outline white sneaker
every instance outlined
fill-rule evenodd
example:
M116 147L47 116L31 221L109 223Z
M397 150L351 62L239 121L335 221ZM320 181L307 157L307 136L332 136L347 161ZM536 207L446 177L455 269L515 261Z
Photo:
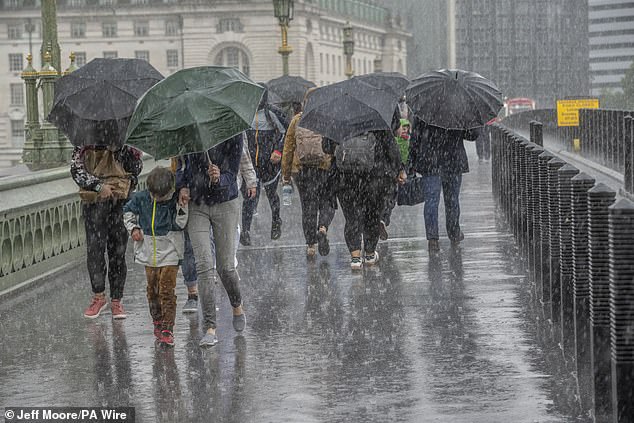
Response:
M375 265L379 260L379 254L376 250L373 254L369 255L365 255L364 262L368 265Z

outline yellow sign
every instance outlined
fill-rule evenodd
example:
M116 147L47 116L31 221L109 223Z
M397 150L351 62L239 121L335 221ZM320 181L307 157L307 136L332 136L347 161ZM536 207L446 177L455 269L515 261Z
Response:
M579 109L599 109L599 99L576 99L574 100L557 100L557 110L558 126L562 127L579 126Z

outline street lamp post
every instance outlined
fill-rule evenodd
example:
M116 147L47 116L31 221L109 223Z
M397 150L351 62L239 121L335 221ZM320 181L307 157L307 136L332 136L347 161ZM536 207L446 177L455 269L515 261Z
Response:
M282 56L283 68L283 75L289 75L289 56L293 50L288 44L288 29L290 22L294 16L294 0L273 0L275 17L278 19L281 29L282 37L282 45L277 52Z
M354 74L352 63L352 57L354 53L354 44L355 46L353 28L350 22L347 22L343 29L344 38L343 42L344 50L344 54L346 57L346 69L345 73L349 80Z

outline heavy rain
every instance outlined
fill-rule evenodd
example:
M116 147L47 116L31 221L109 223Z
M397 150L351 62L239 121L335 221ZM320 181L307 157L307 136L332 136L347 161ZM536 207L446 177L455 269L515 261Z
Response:
M0 233L0 408L5 422L562 422L633 423L634 416L634 4L609 0L0 0Z

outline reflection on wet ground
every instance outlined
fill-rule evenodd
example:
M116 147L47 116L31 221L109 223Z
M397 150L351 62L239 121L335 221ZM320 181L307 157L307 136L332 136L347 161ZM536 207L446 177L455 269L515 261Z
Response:
M229 305L225 295L219 295L219 344L209 351L198 348L201 326L198 318L177 314L175 349L155 347L144 291L144 274L140 266L130 266L125 298L128 320L113 322L108 314L92 322L81 317L90 294L84 264L32 291L0 303L0 406L66 405L71 406L134 406L140 422L487 422L553 422L576 421L572 380L559 364L558 350L548 347L530 298L531 287L517 258L513 240L497 219L490 189L490 171L487 163L474 166L464 182L462 220L466 238L461 248L452 250L446 240L441 241L441 254L431 257L427 254L421 207L399 208L395 212L390 241L380 244L381 264L352 274L342 235L342 219L339 214L331 233L333 248L330 256L306 263L301 233L298 201L282 212L285 223L283 239L272 244L266 238L270 230L268 206L263 198L252 236L254 247L241 250L238 256L249 326L241 337L232 330ZM186 297L184 286L178 282L179 308Z

